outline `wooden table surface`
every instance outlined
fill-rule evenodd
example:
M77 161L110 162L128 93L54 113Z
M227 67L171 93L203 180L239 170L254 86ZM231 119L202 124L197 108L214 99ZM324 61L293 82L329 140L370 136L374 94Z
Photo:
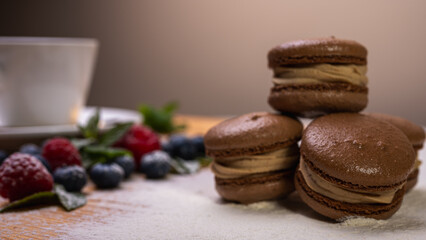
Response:
M91 222L102 221L102 217L93 213L108 212L113 215L115 212L124 211L120 205L128 204L126 202L114 201L105 201L94 194L97 190L94 188L93 184L89 184L83 191L88 194L88 203L83 207L71 212L67 212L56 206L46 206L21 210L0 214L0 239L63 239L60 229L73 224L90 220ZM185 133L189 135L198 135L203 134L211 127L224 119L222 118L213 118L197 116L180 115L175 118L177 123L185 123L187 126ZM135 174L130 181L144 181L142 174ZM7 200L0 198L0 205L7 204Z

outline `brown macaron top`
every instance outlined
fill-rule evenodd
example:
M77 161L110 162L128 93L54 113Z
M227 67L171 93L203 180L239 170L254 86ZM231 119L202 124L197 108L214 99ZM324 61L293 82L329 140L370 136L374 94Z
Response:
M305 130L302 138L301 149L301 154L308 166L315 172L332 180L339 185L353 186L358 188L360 186L366 190L383 189L401 184L406 181L408 174L413 170L415 159L415 153L407 137L398 129L390 124L365 115L354 113L339 113L328 115L318 118L309 124Z
M225 120L212 128L205 134L204 141L207 155L214 157L227 157L249 155L259 154L277 150L295 143L301 138L303 126L299 120L283 115L264 112L254 112Z
M393 125L402 131L408 138L415 149L421 149L423 146L425 139L425 130L420 126L406 119L399 117L381 113L364 113L367 115L380 120L385 121Z
M334 63L339 64L348 64L367 65L367 50L363 45L351 40L338 39L334 37L330 37L328 38L324 38L301 40L293 41L282 44L270 50L268 54L268 59L269 67L272 68L288 65L301 64Z

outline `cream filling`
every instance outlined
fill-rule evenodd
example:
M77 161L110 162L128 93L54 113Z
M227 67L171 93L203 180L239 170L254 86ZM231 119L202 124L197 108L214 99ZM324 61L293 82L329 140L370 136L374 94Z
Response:
M374 193L370 193L359 191L351 191L338 186L338 185L329 182L324 179L311 171L302 158L300 160L300 170L308 186L314 191L322 195L338 201L346 202L351 203L378 203L387 204L391 203L393 199L396 192L404 186L402 185L393 190L381 192Z
M293 168L297 165L299 157L299 153L297 145L293 145L293 146L268 153L259 155L253 155L237 157L233 157L220 159L215 159L211 166L211 168L214 173L216 177L224 179L241 178L252 174L256 174L269 172L276 171Z
M346 64L342 65L324 64L313 64L308 66L298 67L279 67L274 69L274 74L273 83L279 85L293 84L296 83L300 84L313 83L336 82L345 82L360 86L366 86L368 82L368 78L366 77L367 67L364 65Z
M422 163L419 158L416 158L416 159L413 171L411 172L413 172L419 168Z

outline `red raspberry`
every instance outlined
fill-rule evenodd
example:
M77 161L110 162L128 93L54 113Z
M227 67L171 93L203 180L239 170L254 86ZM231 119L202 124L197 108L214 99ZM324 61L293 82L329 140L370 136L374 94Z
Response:
M18 200L38 192L47 191L51 191L53 187L53 178L43 164L34 157L28 154L16 153L7 158L0 167L0 195L12 201Z
M127 149L133 153L135 164L136 169L139 169L140 161L142 156L147 153L160 149L161 145L158 136L152 130L146 127L139 125L133 125L130 129L114 146L121 147Z
M43 157L48 161L53 171L60 167L66 166L77 165L81 166L82 164L80 155L78 151L72 144L70 141L64 138L54 138L47 141L43 148L42 153Z

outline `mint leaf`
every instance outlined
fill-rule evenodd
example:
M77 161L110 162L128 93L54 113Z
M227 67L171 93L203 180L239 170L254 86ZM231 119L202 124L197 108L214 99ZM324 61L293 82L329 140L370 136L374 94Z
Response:
M56 199L56 195L54 192L46 191L47 192L42 192L36 193L19 200L10 203L4 207L0 209L0 213L2 213L10 210L19 208L23 207L32 206L40 204L53 203L58 199Z
M208 157L199 157L198 156L197 161L200 163L201 167L205 167L209 166L212 161L212 158Z
M163 110L168 113L171 113L178 109L179 105L177 102L169 102L171 103L167 103L164 107L163 105Z
M102 160L97 159L93 159L89 156L83 152L80 153L80 154L82 158L82 163L83 167L87 170L91 168L95 163L100 162L103 160L101 159Z
M125 155L129 155L132 153L127 150L120 148L107 147L103 146L93 145L95 146L86 146L83 151L89 155L95 157L104 157L108 159L113 158L114 158Z
M71 142L74 146L75 147L79 150L86 146L90 145L96 142L95 141L94 139L80 139L74 138L76 139L70 139Z
M87 202L86 196L84 194L80 193L71 192L67 192L63 186L58 184L55 184L54 189L55 192L59 201L62 206L66 211L70 211L78 208L84 206Z
M127 150L119 148L108 147L96 145L91 145L83 148L80 152L83 162L83 166L87 169L88 169L92 166L97 163L105 163L111 161L117 157L125 155L131 155L132 153Z
M87 202L85 195L81 193L70 193L66 191L62 185L55 184L54 191L48 191L36 193L19 200L12 202L4 207L0 209L0 213L23 207L33 206L41 204L60 204L66 211L70 211L85 205Z
M125 123L120 123L118 124L113 128L104 133L100 138L99 143L99 145L106 146L110 146L112 145L123 137L124 134L132 127L133 123L132 122L129 122Z
M151 127L155 131L161 133L170 133L184 128L184 125L179 126L175 126L173 122L173 117L174 111L178 109L178 104L175 102L171 102L159 109L153 107L145 104L142 104L139 109L140 113L144 116L144 125Z
M189 174L190 172L190 170L186 168L184 164L183 164L179 161L175 159L171 159L170 163L171 169L171 173L182 174Z
M97 139L98 137L99 131L98 126L100 118L100 110L101 109L97 108L95 113L89 120L86 126L83 126L79 125L78 127L80 131L84 137L85 138L93 139Z
M201 167L200 163L197 161L186 161L182 159L178 158L174 159L171 159L170 166L171 164L171 169L172 173L183 174L191 174L197 172Z

